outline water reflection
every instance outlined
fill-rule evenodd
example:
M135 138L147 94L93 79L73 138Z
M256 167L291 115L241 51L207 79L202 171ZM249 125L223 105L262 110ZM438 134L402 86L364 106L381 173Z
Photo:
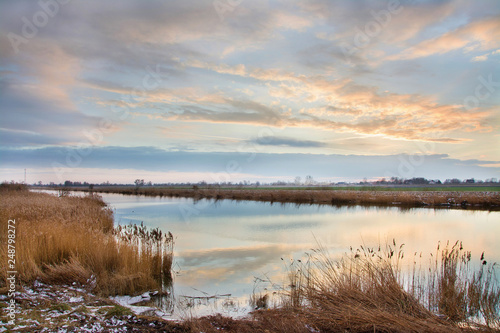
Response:
M116 223L140 223L172 232L176 238L174 252L175 261L174 268L178 273L174 278L175 294L194 297L210 295L229 294L241 300L253 293L254 277L266 277L279 283L283 280L283 265L280 258L301 258L305 253L318 246L318 240L334 256L340 256L351 246L377 246L395 238L400 243L404 243L407 254L417 252L432 253L439 242L462 240L466 249L479 256L484 250L490 261L500 261L498 246L500 239L500 213L483 211L428 209L424 208L404 209L393 207L338 207L311 205L284 204L221 200L217 201L201 200L194 202L190 199L174 198L128 197L117 195L104 195L104 199L115 208Z

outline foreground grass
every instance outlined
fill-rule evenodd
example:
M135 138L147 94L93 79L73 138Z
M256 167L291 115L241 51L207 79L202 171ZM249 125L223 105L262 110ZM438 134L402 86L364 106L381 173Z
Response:
M415 253L413 270L403 271L402 266L404 251L394 243L384 249L361 248L343 256L340 260L333 260L325 250L314 251L307 262L296 265L289 269L289 284L284 300L285 308L294 313L304 324L322 332L447 332L476 331L498 331L500 327L500 288L495 274L496 264L487 264L483 255L475 267L472 263L471 256L458 242L453 246L447 246L443 249L438 248L427 268L422 270Z
M500 290L494 273L495 265L485 263L483 256L477 268L471 264L470 253L463 250L460 243L437 250L430 264L430 269L407 271L402 269L403 255L402 247L392 244L384 249L361 248L346 254L336 261L323 249L312 251L307 261L295 261L288 267L287 282L281 286L281 301L276 308L266 309L265 295L254 301L263 309L252 312L247 318L237 319L217 315L174 322L155 317L153 309L149 314L136 315L125 307L115 304L108 299L97 297L71 285L56 286L37 283L17 295L21 308L17 315L16 322L32 331L80 332L86 331L185 332L347 332L355 333L382 332L498 332L500 327ZM0 293L0 307L6 307L8 300Z
M381 206L394 206L407 208L416 207L431 207L440 208L444 207L451 208L455 207L475 209L500 209L500 192L494 191L462 191L449 189L445 191L437 191L423 190L415 191L407 190L395 191L384 188L375 190L315 189L248 189L194 188L190 189L184 188L161 188L105 187L95 189L94 191L106 193L117 193L127 195L138 195L168 197L183 197L197 199L210 199L219 200L223 199L236 200L245 200L271 202L305 204L350 205Z
M37 280L47 283L60 284L75 282L86 286L101 295L132 294L155 289L160 289L170 276L170 268L172 261L172 238L170 234L165 235L157 230L149 231L142 227L114 228L112 212L98 196L93 195L85 197L58 197L47 194L29 192L24 186L2 184L0 188L0 226L3 231L0 235L1 244L0 257L3 266L9 258L16 260L11 270L16 270L18 283L29 284ZM8 220L15 220L15 238L7 238ZM0 287L5 286L7 268L0 272ZM9 240L15 247L15 257L9 255L7 244Z

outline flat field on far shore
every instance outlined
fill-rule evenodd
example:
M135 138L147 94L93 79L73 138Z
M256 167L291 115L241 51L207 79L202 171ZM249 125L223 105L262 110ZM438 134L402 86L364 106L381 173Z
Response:
M245 186L239 188L250 190L315 190L348 191L451 191L466 192L470 191L477 192L500 192L500 186L479 186L481 185L473 186L446 186L440 185L404 186L398 185L394 186L388 185L381 185L377 186L277 186L263 186L259 187ZM236 185L232 187L221 187L221 189L233 189L238 188ZM170 187L162 187L166 189ZM187 189L191 187L183 187Z
M280 187L224 186L211 185L203 186L194 185L192 186L143 186L139 187L129 186L95 186L92 191L104 193L115 193L127 195L135 195L192 198L196 200L205 199L222 200L222 199L304 204L349 205L382 206L394 206L407 208L418 207L478 209L500 210L500 186L476 186L472 185L456 186L363 186L305 187L284 186ZM51 189L65 190L90 191L87 187L73 187L65 188L60 187Z

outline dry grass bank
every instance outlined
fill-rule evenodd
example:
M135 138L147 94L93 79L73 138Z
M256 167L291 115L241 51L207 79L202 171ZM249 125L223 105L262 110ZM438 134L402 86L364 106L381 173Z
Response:
M3 268L8 259L7 238L8 220L15 220L15 269L18 273L17 278L19 283L30 283L37 280L48 283L70 284L76 282L89 287L101 295L122 294L132 294L146 290L159 289L169 276L172 257L172 238L170 234L164 235L155 230L149 231L143 228L114 229L112 212L98 196L93 195L85 197L58 197L47 194L30 192L22 186L2 184L0 188L0 238L2 246L0 250L0 258ZM5 286L6 270L2 269L0 276L0 286Z
M236 200L246 200L285 203L308 204L347 205L364 205L410 207L458 207L476 209L500 209L500 192L431 191L389 191L323 190L257 189L219 189L215 188L209 189L149 188L131 188L99 188L94 191L109 193L118 193L128 195L138 195L168 197L182 197L198 199L210 199L219 200L223 199Z

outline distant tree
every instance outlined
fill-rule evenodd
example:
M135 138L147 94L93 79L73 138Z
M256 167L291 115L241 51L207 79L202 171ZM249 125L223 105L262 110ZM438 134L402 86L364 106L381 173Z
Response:
M142 186L144 186L144 179L136 179L134 182L136 186L136 190L137 189Z
M298 186L301 185L301 178L302 177L298 176L296 178L295 176L294 184Z
M312 176L311 175L307 175L305 179L305 182L304 182L306 186L309 186L314 184L315 182Z
M391 178L391 182L395 184L403 184L405 180L404 178L392 177Z
M416 177L418 178L413 178L413 184L417 184L420 185L424 184L428 184L429 182L428 180L422 177Z

